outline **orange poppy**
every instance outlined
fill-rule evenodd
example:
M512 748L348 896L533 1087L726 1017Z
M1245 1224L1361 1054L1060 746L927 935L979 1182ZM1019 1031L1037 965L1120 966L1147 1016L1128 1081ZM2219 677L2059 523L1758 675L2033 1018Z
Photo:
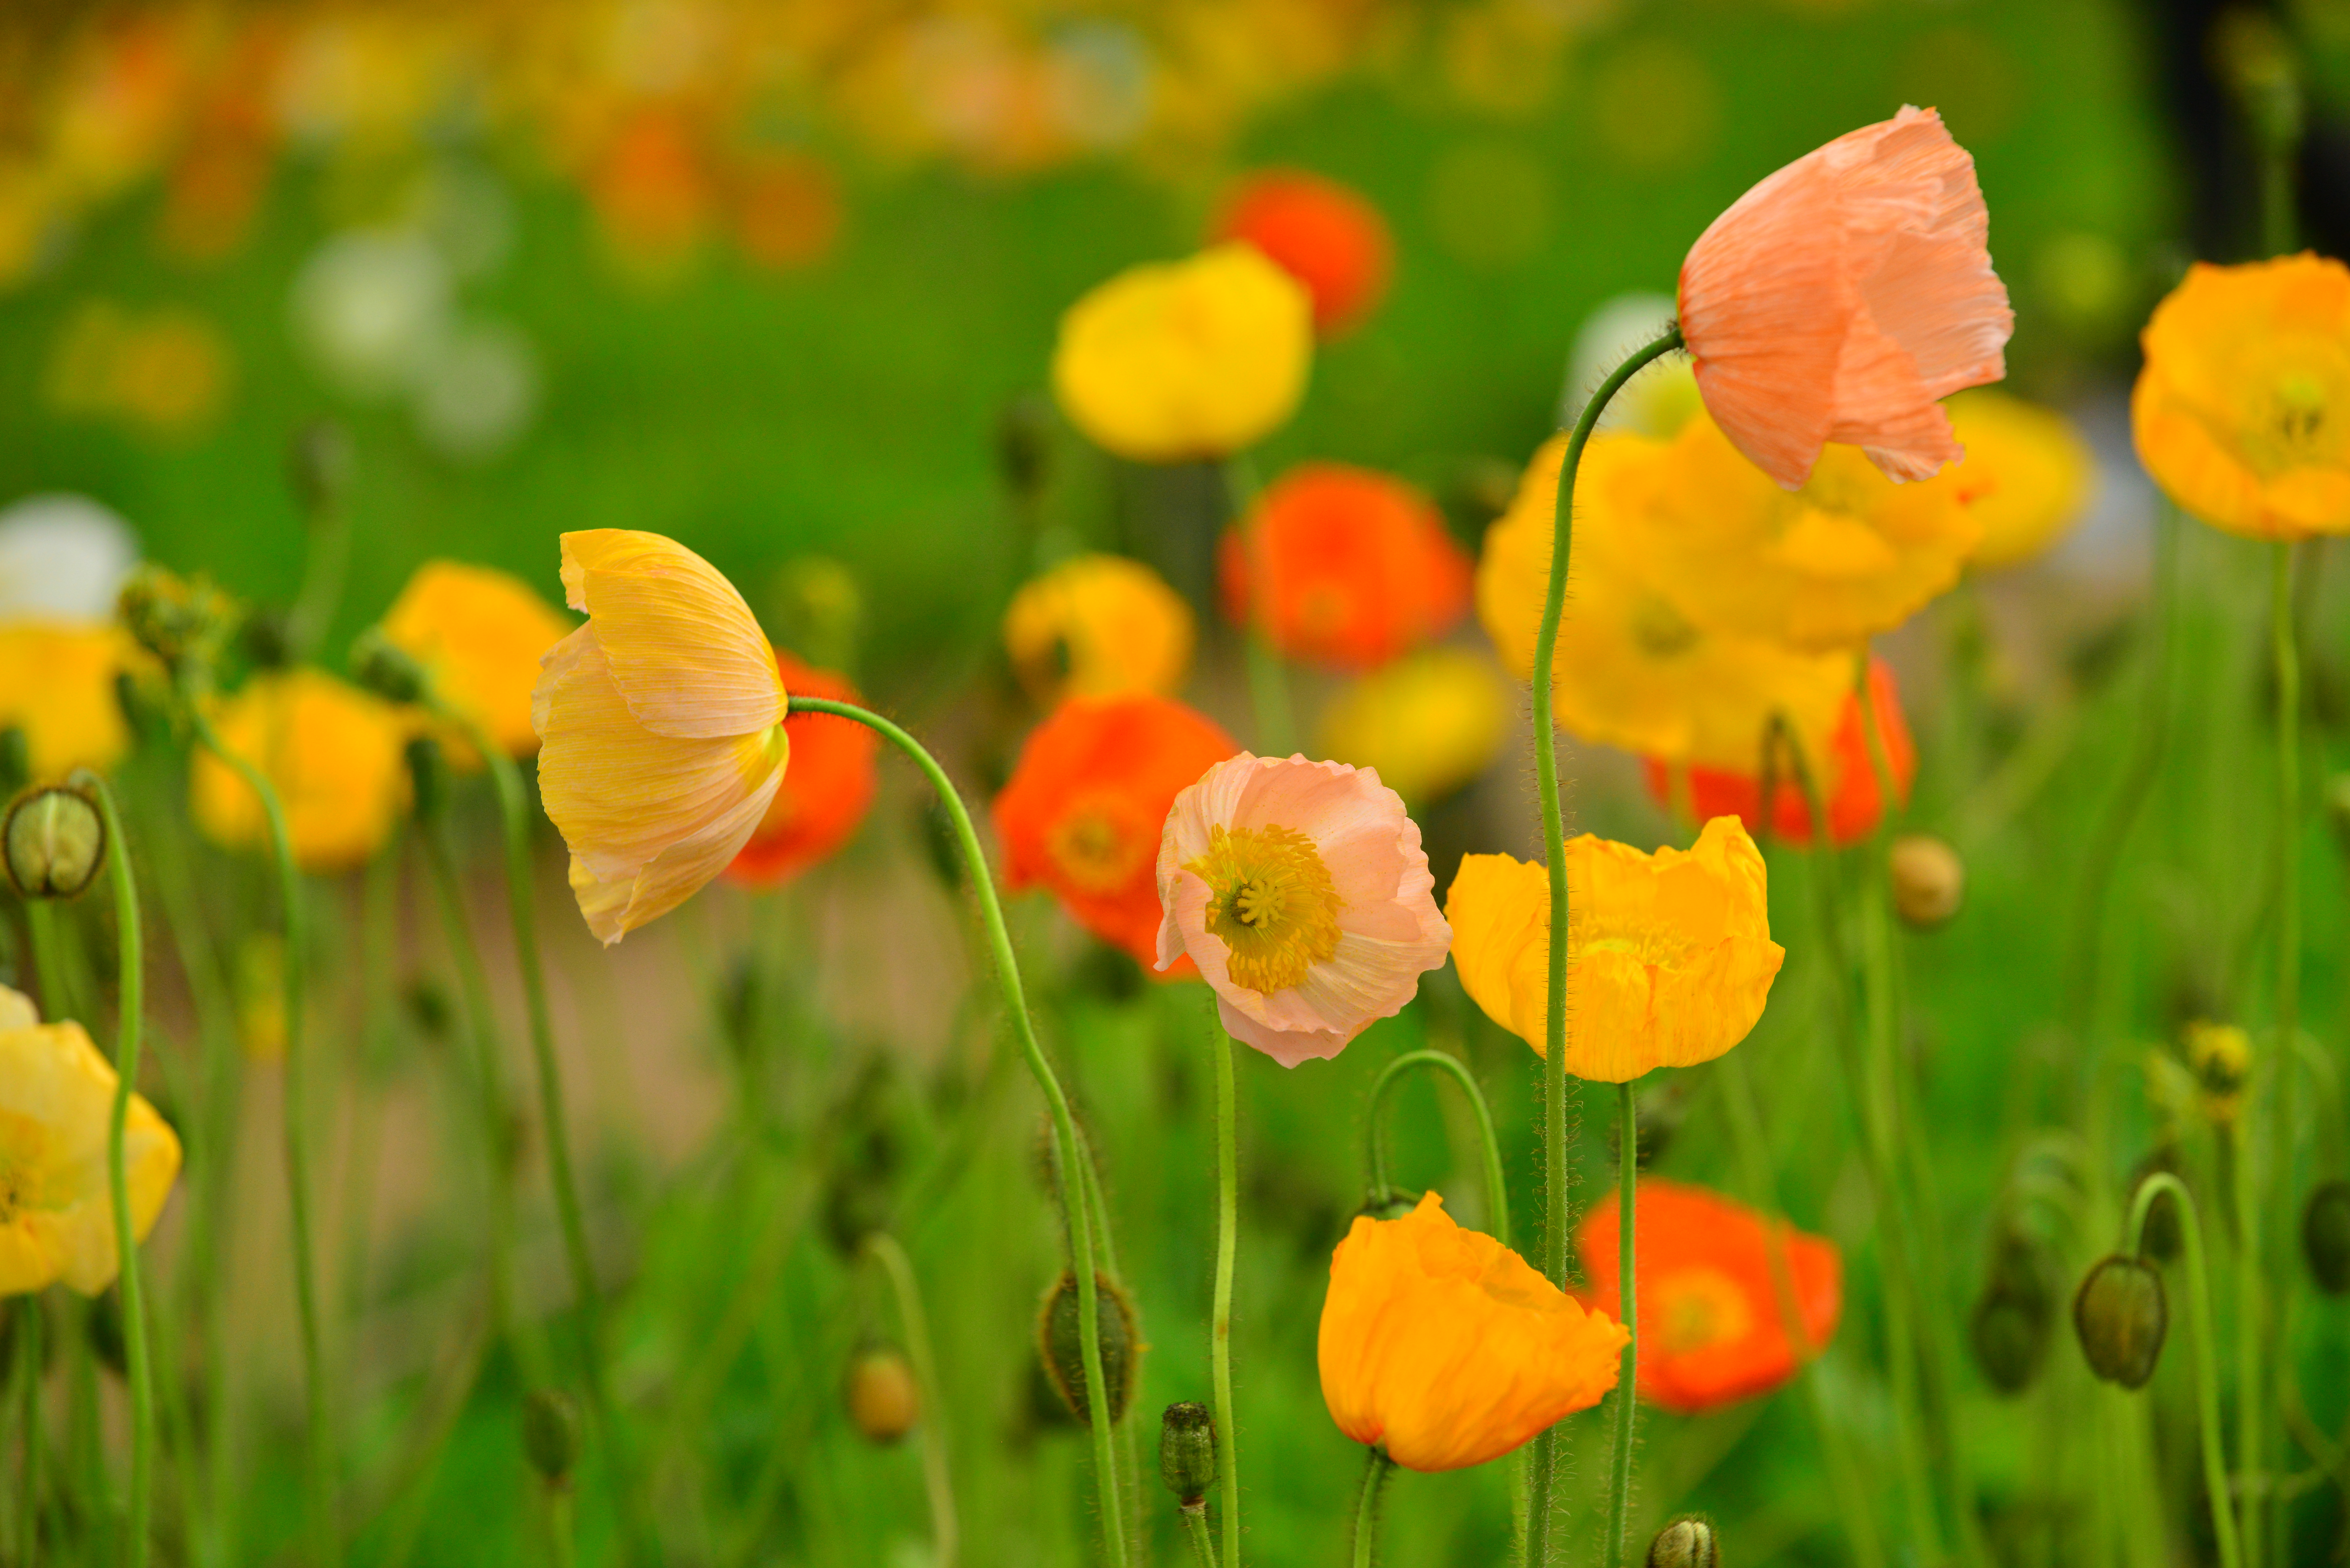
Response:
M1311 296L1315 331L1325 338L1343 334L1365 317L1386 293L1391 275L1393 246L1388 225L1378 209L1353 189L1319 175L1299 170L1268 170L1248 176L1233 190L1214 226L1213 239L1249 242L1305 286Z
M1710 1189L1656 1178L1642 1178L1638 1189L1637 1281L1639 1336L1638 1391L1645 1399L1680 1415L1697 1414L1769 1392L1786 1381L1833 1336L1841 1311L1841 1256L1833 1241L1799 1231ZM1587 1285L1582 1293L1588 1305L1612 1314L1618 1309L1619 1240L1617 1197L1613 1192L1587 1212L1576 1234ZM1768 1228L1775 1222L1784 1241L1788 1271L1808 1350L1800 1359L1790 1340L1773 1274Z
M1309 462L1293 469L1263 492L1246 525L1227 531L1221 546L1220 576L1226 615L1244 625L1252 616L1253 566L1260 563L1272 580L1271 602L1264 609L1272 641L1286 656L1350 670L1373 669L1451 628L1468 608L1472 566L1431 501L1416 488L1389 475L1338 463Z
M795 711L784 720L792 761L761 824L727 868L729 879L750 888L772 887L795 876L836 852L853 836L869 807L876 791L879 734L867 725L828 714ZM807 666L779 649L775 661L786 690L797 695L855 702L862 700L854 685L839 673Z
M1240 748L1217 724L1186 705L1153 694L1133 693L1106 698L1072 698L1063 701L1028 738L1010 781L994 802L994 820L1004 855L1003 877L1008 889L1042 886L1087 930L1132 954L1148 970L1156 962L1162 916L1156 867L1166 821L1177 795ZM1170 979L1197 975L1196 967L1187 956L1163 973Z
M1877 780L1857 697L1848 692L1829 741L1824 777L1816 780L1825 792L1830 839L1840 846L1857 843L1875 832L1882 812ZM1699 822L1727 815L1738 815L1752 834L1762 832L1762 779L1752 771L1692 765L1688 772L1688 805ZM1872 703L1898 795L1906 802L1916 770L1916 750L1903 716L1893 672L1883 659L1872 658L1869 670ZM1812 839L1811 813L1791 764L1783 755L1770 815L1770 833L1792 844L1807 845ZM1671 769L1663 759L1644 757L1644 779L1650 794L1661 804L1672 805L1674 785Z

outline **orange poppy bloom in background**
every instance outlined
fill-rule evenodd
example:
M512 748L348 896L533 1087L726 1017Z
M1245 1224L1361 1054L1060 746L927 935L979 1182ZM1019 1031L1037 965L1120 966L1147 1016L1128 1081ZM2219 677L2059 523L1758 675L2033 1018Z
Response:
M825 713L794 712L783 723L790 743L790 764L759 826L728 867L727 876L739 884L758 888L778 885L832 855L854 836L871 805L877 787L876 756L880 736L865 724ZM785 689L794 694L855 702L863 701L853 683L837 672L808 666L779 649L775 660Z
M1073 919L1097 936L1129 952L1148 970L1155 963L1161 915L1156 865L1166 819L1177 794L1240 748L1216 723L1180 702L1145 692L1105 698L1072 698L1061 703L1028 738L1011 778L993 804L995 826L1003 849L1003 879L1009 890L1041 885L1052 892ZM1184 959L1165 978L1191 977L1197 968Z
M1637 1277L1640 1354L1637 1385L1641 1397L1676 1414L1697 1414L1769 1392L1786 1381L1834 1335L1841 1310L1841 1254L1833 1241L1799 1231L1710 1189L1656 1178L1642 1178L1638 1193ZM1613 1191L1585 1214L1576 1241L1588 1284L1580 1294L1596 1311L1614 1313L1620 1298L1618 1210ZM1809 1347L1801 1357L1791 1342L1773 1277L1768 1226L1780 1225L1795 1303Z
M1815 779L1824 794L1831 841L1842 846L1859 842L1874 832L1881 816L1881 801L1858 697L1848 692L1824 759L1813 759ZM1688 806L1700 822L1728 815L1738 815L1752 834L1762 832L1762 783L1758 772L1693 765L1688 772ZM1869 675L1872 703L1898 796L1906 803L1916 768L1916 750L1903 716L1893 672L1881 659L1872 658ZM1792 844L1808 844L1812 836L1811 814L1790 762L1783 756L1770 814L1770 832ZM1661 805L1673 805L1672 769L1664 760L1651 756L1643 759L1647 789Z
M1263 607L1272 642L1285 656L1357 670L1372 669L1446 631L1466 613L1472 566L1433 503L1414 486L1387 474L1338 463L1309 462L1292 469L1263 492L1247 523L1224 534L1220 551L1220 578L1226 614L1238 625L1251 620L1257 566L1271 576L1271 603Z
M1315 331L1325 338L1341 335L1364 318L1386 294L1392 270L1393 242L1384 216L1364 196L1344 184L1305 171L1277 169L1259 171L1243 179L1232 192L1213 227L1213 239L1247 241L1305 286L1311 296Z

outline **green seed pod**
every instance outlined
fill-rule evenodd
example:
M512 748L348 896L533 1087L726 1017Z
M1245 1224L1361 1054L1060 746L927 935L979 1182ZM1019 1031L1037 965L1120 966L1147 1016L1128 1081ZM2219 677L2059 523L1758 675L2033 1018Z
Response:
M102 866L107 846L103 821L95 804L79 790L55 785L21 795L10 807L0 828L8 880L24 898L72 898L90 887Z
M846 1379L845 1400L853 1425L868 1440L881 1445L893 1444L904 1438L919 1421L921 1407L919 1386L906 1356L894 1346L872 1345L853 1356Z
M578 1417L573 1400L559 1390L538 1387L526 1396L522 1413L524 1449L532 1466L551 1487L567 1487L579 1452Z
M1668 1522L1654 1537L1646 1557L1647 1568L1719 1568L1720 1559L1717 1532L1710 1519L1695 1514L1679 1516Z
M2038 1374L2054 1336L2057 1300L2037 1251L2027 1238L2010 1231L2002 1236L1970 1324L1970 1345L1987 1382L2002 1395L2014 1395L2027 1387Z
M1091 1413L1087 1398L1077 1282L1066 1271L1049 1292L1039 1315L1039 1346L1042 1362L1056 1390L1081 1424L1090 1424ZM1137 1357L1136 1327L1130 1305L1117 1287L1097 1274L1096 1287L1102 1374L1109 1397L1109 1420L1113 1425L1122 1417L1131 1397Z
M1923 835L1903 835L1894 839L1888 849L1887 867L1893 907L1903 922L1917 930L1932 929L1944 924L1957 913L1964 898L1965 866L1954 848L1941 839Z
M364 630L354 641L349 655L350 671L355 683L394 704L414 704L428 701L431 686L430 676L421 662L390 639L380 625Z
M1218 1448L1212 1416L1207 1406L1187 1401L1169 1405L1163 1413L1159 1460L1163 1481L1180 1504L1187 1508L1200 1505L1218 1478Z
M2074 1303L2074 1324L2088 1365L2096 1376L2132 1390L2142 1387L2153 1376L2167 1332L2167 1303L2161 1276L2152 1265L2137 1258L2113 1255L2095 1265L2085 1278Z
M2350 1290L2350 1182L2336 1179L2321 1184L2312 1191L2305 1209L2302 1231L2304 1253L2314 1280L2325 1293L2338 1295Z

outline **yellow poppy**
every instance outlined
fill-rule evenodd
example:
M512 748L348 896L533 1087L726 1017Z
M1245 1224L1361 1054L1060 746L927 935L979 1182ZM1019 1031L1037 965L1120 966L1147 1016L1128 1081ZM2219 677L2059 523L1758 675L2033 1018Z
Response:
M1690 851L1662 847L1651 855L1586 834L1566 844L1571 916L1565 1070L1586 1080L1622 1083L1661 1066L1683 1066L1715 1059L1741 1042L1761 1016L1785 950L1769 938L1765 863L1737 817L1710 820ZM1550 898L1547 868L1503 855L1466 855L1447 897L1446 914L1453 931L1452 955L1464 988L1488 1015L1543 1054L1545 1041Z
M1956 394L1944 405L1966 455L1949 476L1982 533L1970 564L1981 569L1997 569L2019 564L2044 552L2079 520L2091 499L2095 472L2095 457L2075 425L2062 414L1994 389L1980 389Z
M2350 272L2340 261L2304 254L2225 267L2199 263L2157 307L2142 335L2144 363L2131 400L2136 448L2149 474L2184 510L2220 529L2254 538L2288 539L2350 532Z
M539 673L539 659L571 629L571 624L519 578L494 568L446 560L432 560L417 568L384 618L383 634L426 669L439 699L481 725L494 743L512 756L527 756L536 751L539 740L531 724L531 695ZM452 758L471 766L478 762L468 746L451 748Z
M0 624L0 729L18 728L26 742L34 778L54 781L78 766L109 770L128 750L130 736L114 684L130 650L124 634L109 625L26 620Z
M403 751L411 728L392 706L321 670L299 668L256 675L213 712L213 722L224 747L262 770L282 800L295 858L305 870L328 873L362 866L380 847L407 803L410 784ZM205 748L198 748L191 771L192 808L196 823L213 840L230 847L265 846L268 830L261 802L237 773Z
M2187 1058L2199 1087L2202 1110L2212 1122L2225 1125L2237 1119L2251 1067L2251 1044L2248 1033L2240 1026L2199 1020L2189 1022L2184 1030Z
M0 1295L31 1293L59 1281L84 1295L95 1295L114 1281L119 1266L106 1149L118 1075L77 1022L42 1024L29 998L0 986ZM152 1229L174 1183L182 1158L179 1139L145 1097L131 1095L125 1127L125 1166L134 1237L142 1241Z
M1407 656L1357 680L1342 691L1322 716L1318 734L1320 755L1375 770L1383 783L1412 805L1440 799L1472 781L1492 763L1506 738L1513 703L1500 674L1486 657L1463 649L1443 646Z
M1312 300L1305 287L1250 244L1231 241L1180 262L1134 266L1090 291L1064 314L1052 367L1054 391L1064 412L1090 440L1113 453L1139 462L1164 462L1220 457L1248 447L1286 421L1303 396L1313 352Z
M1052 706L1066 697L1101 697L1139 691L1169 696L1181 686L1189 669L1197 632L1191 607L1149 567L1128 557L1088 553L1063 561L1020 587L1007 609L1002 628L1004 644L1014 671L1037 702Z

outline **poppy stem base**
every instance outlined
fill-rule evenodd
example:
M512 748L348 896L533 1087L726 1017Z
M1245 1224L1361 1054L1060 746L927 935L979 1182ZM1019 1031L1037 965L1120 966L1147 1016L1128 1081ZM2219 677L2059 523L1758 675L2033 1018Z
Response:
M1368 1459L1361 1482L1356 1513L1351 1562L1355 1568L1371 1568L1377 1558L1377 1542L1380 1499L1388 1475L1396 1467L1382 1449L1374 1446L1367 1450Z

